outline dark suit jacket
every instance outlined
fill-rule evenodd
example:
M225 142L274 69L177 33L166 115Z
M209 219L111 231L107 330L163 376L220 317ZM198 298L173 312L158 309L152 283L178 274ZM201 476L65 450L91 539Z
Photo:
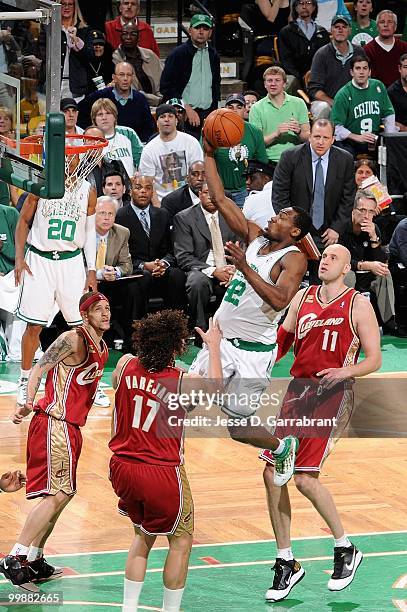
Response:
M192 206L192 202L191 197L189 191L189 185L187 184L172 192L164 197L161 202L161 208L167 210L171 223L172 223L174 216L178 213Z
M173 220L174 230L174 251L177 262L180 268L186 272L188 272L194 269L201 270L208 267L206 261L212 245L210 230L203 213L200 204L196 204L176 215ZM219 213L219 225L224 243L237 240L238 238L229 227L223 217Z
M129 251L129 241L130 233L128 229L115 223L110 230L108 236L106 256L106 265L120 268L122 276L127 276L131 274L133 270L132 260Z
M118 209L116 220L117 222L130 230L129 246L134 272L143 263L152 261L156 259L165 259L170 265L174 265L175 261L172 251L170 225L167 211L150 205L150 235L147 236L136 214L133 210L130 204Z
M273 176L272 201L274 209L277 213L283 208L291 206L298 206L309 212L312 206L313 196L313 178L310 145L306 143L293 147L282 154ZM331 228L341 234L350 218L353 206L354 186L354 166L353 157L347 152L333 146L330 150L329 160L325 186L325 205L324 224L321 229Z

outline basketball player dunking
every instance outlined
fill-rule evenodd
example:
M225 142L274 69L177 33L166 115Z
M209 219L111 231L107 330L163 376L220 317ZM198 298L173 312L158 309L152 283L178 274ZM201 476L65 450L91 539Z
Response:
M109 445L114 454L110 463L112 485L119 499L119 512L130 517L135 529L135 536L128 556L125 575L123 612L132 612L138 609L138 602L144 581L149 553L158 535L167 535L169 543L169 550L163 572L164 589L163 612L176 612L180 609L188 568L188 562L192 544L194 520L193 503L183 459L183 426L185 410L174 402L179 393L190 394L192 390L211 389L212 383L193 375L186 374L173 365L176 355L184 352L188 329L187 320L180 311L164 310L134 323L133 349L137 356L125 355L120 359L113 374L113 385L116 390L112 440ZM207 347L209 355L209 379L220 381L222 377L220 347L221 333L218 326L210 321L208 333L196 328Z
M342 245L331 245L324 250L319 268L319 276L323 286L312 286L298 292L290 306L287 317L279 329L277 340L279 347L278 359L286 353L294 341L294 362L290 372L294 378L290 383L279 414L279 418L310 416L348 421L352 412L353 402L352 379L376 371L381 365L380 334L375 314L369 301L353 289L348 288L342 280L350 268L350 252ZM333 445L334 439L340 436L341 430L329 426L325 429L315 430L305 438L304 428L300 431L294 480L299 491L309 499L328 526L335 540L333 573L327 587L333 591L342 590L350 584L362 559L362 554L348 539L329 491L321 484L319 477L321 466ZM287 597L291 590L304 576L304 570L292 555L290 536L291 509L287 486L275 487L273 481L273 456L266 449L260 456L268 462L264 472L270 515L278 547L273 585L266 593L267 601L278 601ZM277 427L275 435L287 435L283 428ZM360 348L364 351L365 358L357 363Z
M265 229L246 219L237 205L226 196L217 170L213 147L204 139L206 177L212 202L223 216L232 231L241 236L248 246L245 254L239 246L230 242L226 244L227 258L236 268L236 272L230 282L222 302L214 317L222 330L221 354L223 371L227 384L227 391L231 399L222 405L222 410L234 419L229 429L230 435L236 440L273 451L276 460L275 483L284 484L292 475L296 444L296 440L292 437L282 440L277 439L263 426L252 426L243 422L255 413L253 401L247 402L247 397L255 401L267 388L271 370L277 354L277 332L278 322L298 289L307 267L306 258L296 245L297 241L307 234L311 226L311 220L308 214L300 208L287 208L271 219ZM207 350L203 347L189 370L205 376L208 360Z
M73 175L79 163L79 156L72 157L65 175L66 191L62 199L41 199L31 193L25 200L16 229L15 282L21 287L15 316L27 322L21 345L22 356L20 377L17 392L17 405L24 406L26 398L27 383L35 352L38 348L41 329L47 324L56 303L61 311L68 325L75 326L81 323L78 307L79 300L84 290L97 288L95 267L96 249L95 216L96 192L85 179L71 200L69 189L70 173ZM83 255L85 255L87 270L86 275ZM29 247L24 256L26 242Z
M43 497L28 516L17 542L9 554L0 561L0 572L15 585L27 591L37 592L38 588L34 582L61 577L62 569L48 565L43 556L43 548L59 516L76 492L76 472L82 444L80 427L84 426L108 356L108 350L102 338L103 334L110 327L110 308L106 296L97 292L88 292L82 296L79 302L79 310L84 323L75 329L64 333L52 344L33 368L28 383L26 404L18 408L12 420L18 425L25 416L34 411L29 427L27 443L27 481L26 492L27 498ZM48 373L46 378L45 395L34 405L35 396L44 373Z

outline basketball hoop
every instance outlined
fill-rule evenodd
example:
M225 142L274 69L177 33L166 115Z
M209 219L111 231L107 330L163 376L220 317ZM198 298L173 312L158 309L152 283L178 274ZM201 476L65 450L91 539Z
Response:
M65 134L65 190L70 193L70 198L76 193L86 178L100 162L104 153L104 148L108 145L108 141L104 138L89 135L71 134ZM37 160L43 160L46 154L44 147L43 135L32 135L20 140L20 156L26 159L36 161L33 157L37 155ZM0 146L11 149L17 149L17 144L15 140L0 135Z

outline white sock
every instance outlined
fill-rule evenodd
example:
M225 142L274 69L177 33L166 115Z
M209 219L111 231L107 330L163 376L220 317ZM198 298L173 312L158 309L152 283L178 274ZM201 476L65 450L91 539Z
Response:
M39 558L43 557L43 548L41 548L35 547L31 545L27 556L27 560L30 561L34 561Z
M31 367L30 369L26 370L21 369L20 372L20 378L23 378L28 379L31 371Z
M352 546L352 544L346 535L345 533L341 538L337 539L334 539L334 546L337 547L348 547Z
M282 454L285 449L285 443L283 440L279 440L279 446L273 451L272 451L274 455L278 455Z
M184 588L180 589L172 590L174 589L169 589L164 586L163 607L162 612L179 612L181 604Z
M19 543L16 543L9 554L13 556L20 555L27 556L30 548Z
M289 561L294 559L292 549L290 546L289 548L277 549L277 558L280 558Z
M126 578L124 580L124 592L123 605L122 612L133 612L137 610L138 604L139 599L144 582L138 582L130 580Z

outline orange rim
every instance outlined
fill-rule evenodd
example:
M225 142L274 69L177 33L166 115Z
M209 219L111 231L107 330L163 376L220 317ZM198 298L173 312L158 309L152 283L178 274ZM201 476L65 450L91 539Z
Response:
M66 134L65 153L67 155L71 155L84 153L90 150L98 150L107 146L109 142L105 139L100 137L87 135L70 134ZM24 156L32 154L42 154L43 150L43 135L33 135L20 140L20 154ZM0 142L4 143L7 147L15 149L17 148L16 140L6 137L0 135ZM83 141L83 144L78 144L79 141Z

